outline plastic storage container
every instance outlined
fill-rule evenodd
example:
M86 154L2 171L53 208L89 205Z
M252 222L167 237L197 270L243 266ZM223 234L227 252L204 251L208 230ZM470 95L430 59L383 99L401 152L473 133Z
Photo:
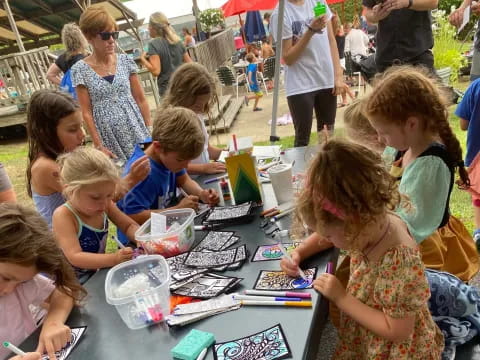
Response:
M159 254L166 257L170 257L189 250L194 242L195 238L194 225L195 210L184 208L186 209L167 210L160 213L166 217L167 231L165 234L151 235L151 219L147 220L135 233L135 238L139 246L143 247L148 254ZM172 227L176 223L176 225Z
M159 255L146 255L120 264L110 269L107 275L105 283L106 302L115 306L122 319L130 329L138 329L146 327L150 325L164 321L169 312L170 300L170 293L169 289L170 281L170 274L169 267L164 257Z

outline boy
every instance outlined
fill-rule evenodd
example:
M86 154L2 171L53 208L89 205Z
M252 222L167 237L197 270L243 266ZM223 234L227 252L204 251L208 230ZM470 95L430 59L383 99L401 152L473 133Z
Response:
M480 159L478 155L480 148L480 101L478 101L480 94L480 78L470 84L462 100L454 113L460 118L460 126L462 130L467 130L467 149L465 159L465 165L468 169L471 186L468 190L471 194L474 212L475 224L476 229L474 230L473 237L479 249L480 243L480 167L478 163Z
M151 211L161 211L171 205L172 200L176 199L176 187L182 188L189 195L184 198L175 206L170 208L198 208L198 201L213 205L217 204L219 199L217 192L211 189L207 190L203 189L189 177L185 170L190 160L195 158L203 151L204 137L196 114L189 109L178 107L171 107L157 113L152 132L152 138L143 143L136 145L133 153L127 163L124 172L128 173L133 162L146 154L150 159L151 170L146 179L139 183L126 194L123 199L118 202L118 207L138 223L142 224L151 217ZM126 244L129 240L119 231L119 240Z
M253 111L260 111L263 109L258 107L258 103L263 94L259 87L257 80L257 70L258 66L257 63L257 59L253 53L249 53L246 55L246 59L249 63L246 71L249 85L250 89L256 95L245 96L245 103L248 107L249 100L255 99Z

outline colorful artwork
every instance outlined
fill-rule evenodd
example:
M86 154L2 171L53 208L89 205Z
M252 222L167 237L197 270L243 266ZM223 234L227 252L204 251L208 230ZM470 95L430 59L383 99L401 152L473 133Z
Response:
M242 338L222 343L216 343L214 346L214 356L215 360L269 360L291 358L291 352L287 341L283 332L280 324L277 325L258 333Z
M226 162L227 171L233 194L236 203L240 204L248 201L261 202L261 194L259 184L257 178L256 161L254 157L247 153L243 154L227 157Z
M71 340L64 348L59 351L58 350L55 354L57 360L63 360L67 359L67 358L75 347L80 339L83 335L87 327L85 326L83 327L71 328ZM42 356L42 360L49 360L49 356L47 354L43 354Z
M277 244L269 244L267 245L262 245L258 246L251 261L254 262L261 261L278 260L282 258L283 254L281 250ZM283 243L284 247L289 253L301 244L298 242L294 243Z
M255 284L254 289L259 290L288 290L310 288L312 287L312 283L316 276L317 268L312 268L304 270L307 279L305 280L300 277L296 278L291 277L282 271L278 271L264 270L260 271L259 275Z

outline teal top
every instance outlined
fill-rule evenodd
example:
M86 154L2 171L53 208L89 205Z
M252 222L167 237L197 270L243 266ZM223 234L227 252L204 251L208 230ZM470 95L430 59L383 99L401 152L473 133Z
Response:
M426 238L436 231L442 221L450 192L451 174L450 170L444 161L439 156L426 156L418 157L405 168L396 173L394 168L393 162L398 151L392 147L387 147L382 156L387 166L393 165L391 173L395 176L401 176L399 187L400 193L407 196L409 204L397 208L396 212L406 223L411 234L418 244Z

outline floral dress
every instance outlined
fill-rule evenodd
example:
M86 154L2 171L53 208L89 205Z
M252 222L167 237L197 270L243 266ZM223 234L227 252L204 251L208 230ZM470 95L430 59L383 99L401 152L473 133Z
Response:
M121 160L128 160L136 144L142 142L149 134L138 106L131 92L130 75L136 73L137 69L136 64L126 55L118 54L116 70L112 83L100 76L83 60L78 61L71 69L73 86L83 85L87 88L90 98L94 122L104 146L115 154Z
M359 300L370 307L375 308L394 318L401 318L409 316L415 316L414 332L407 340L400 342L394 342L378 336L352 319L342 312L340 319L339 336L340 340L335 353L335 359L344 359L393 360L410 359L427 360L440 359L444 344L444 340L440 330L434 322L428 308L427 302L430 297L429 285L425 275L423 264L418 250L402 245L390 248L376 263L369 262L360 251L351 251L350 279L346 290Z

